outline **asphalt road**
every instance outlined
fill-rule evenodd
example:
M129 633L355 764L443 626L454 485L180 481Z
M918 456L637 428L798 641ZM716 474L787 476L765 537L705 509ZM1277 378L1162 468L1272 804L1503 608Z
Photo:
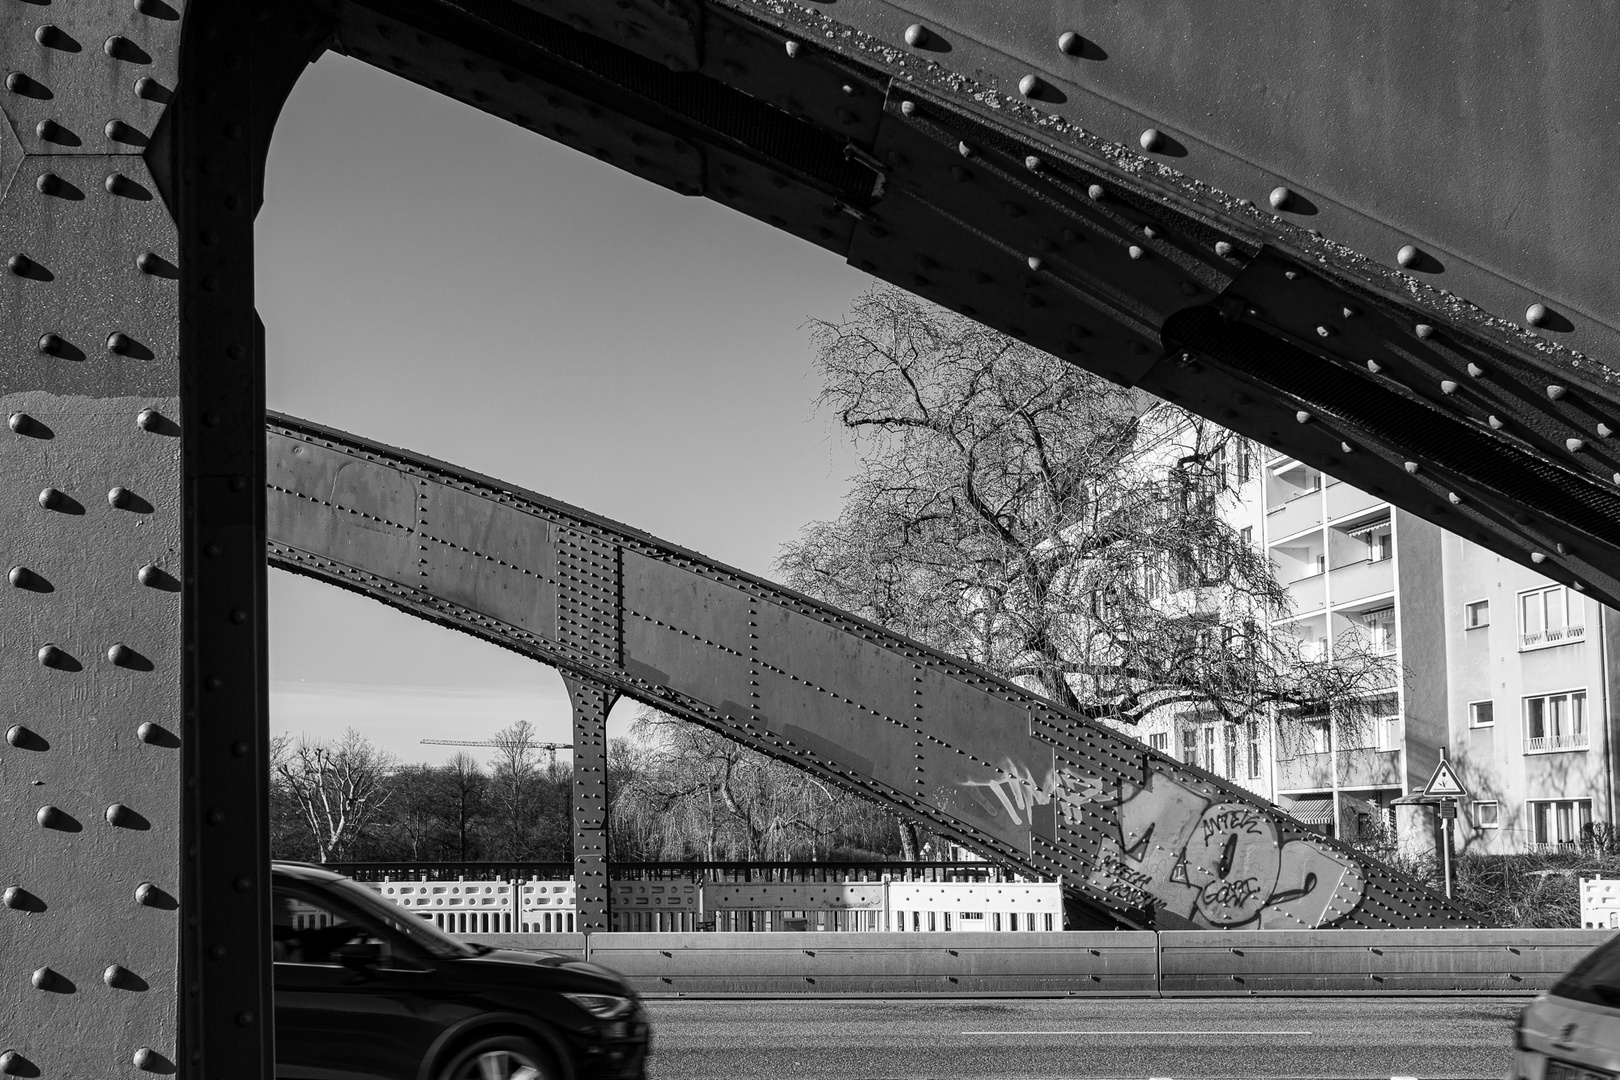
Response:
M1511 1065L1511 1028L1524 1000L1496 998L1280 999L712 1000L650 1000L653 1023L652 1080L1006 1080L1032 1078L1364 1078L1414 1077L1501 1080Z

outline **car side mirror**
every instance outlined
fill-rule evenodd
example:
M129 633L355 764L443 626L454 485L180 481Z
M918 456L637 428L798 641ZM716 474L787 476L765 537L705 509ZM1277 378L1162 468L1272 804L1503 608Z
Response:
M381 966L382 958L382 946L375 942L352 942L335 948L333 954L345 969L359 973L368 973Z

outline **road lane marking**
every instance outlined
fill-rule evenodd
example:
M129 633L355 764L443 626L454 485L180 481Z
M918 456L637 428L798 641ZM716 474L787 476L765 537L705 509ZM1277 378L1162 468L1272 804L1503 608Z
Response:
M1121 1035L1139 1036L1154 1035L1192 1036L1225 1036L1242 1035L1265 1036L1310 1036L1315 1033L1308 1031L1282 1030L1126 1030L1108 1029L1104 1030L1011 1031L962 1031L963 1036L1088 1036Z

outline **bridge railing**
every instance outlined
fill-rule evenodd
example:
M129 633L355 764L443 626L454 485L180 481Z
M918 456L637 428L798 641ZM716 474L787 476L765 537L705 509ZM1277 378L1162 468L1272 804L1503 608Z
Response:
M1025 880L1002 865L980 862L940 861L889 862L769 862L685 861L677 862L612 862L608 869L615 880L698 880L718 882L876 882L881 880L935 882L1007 882ZM571 878L573 865L565 861L353 861L326 864L329 869L363 882L433 879L497 880L504 881L562 880Z

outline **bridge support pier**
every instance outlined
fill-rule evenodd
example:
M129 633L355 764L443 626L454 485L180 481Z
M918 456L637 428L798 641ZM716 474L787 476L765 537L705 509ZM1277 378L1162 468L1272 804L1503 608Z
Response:
M563 678L569 692L573 713L573 786L572 790L573 844L573 871L576 901L576 925L582 933L611 930L611 901L607 862L608 803L606 785L607 750L606 719L619 694L597 682L564 673Z

